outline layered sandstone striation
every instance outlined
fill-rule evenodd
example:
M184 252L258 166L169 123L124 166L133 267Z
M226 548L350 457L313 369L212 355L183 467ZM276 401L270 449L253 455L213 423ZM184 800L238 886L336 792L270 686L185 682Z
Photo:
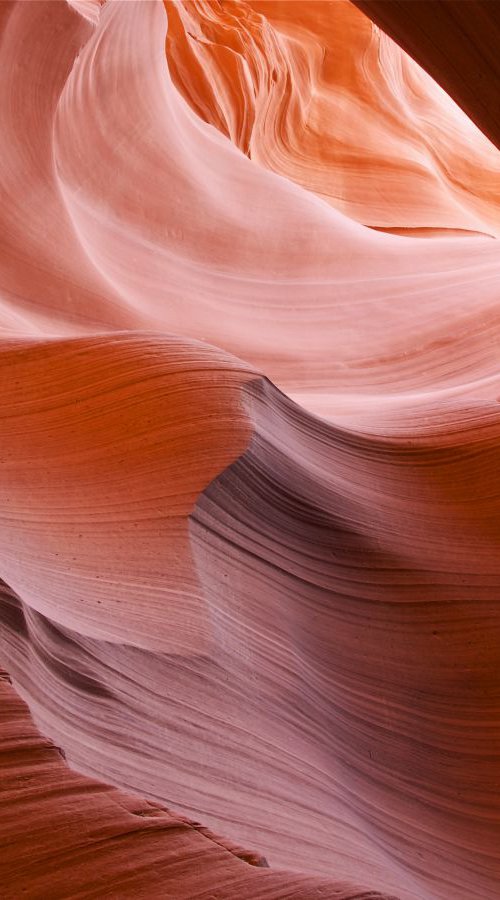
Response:
M415 4L393 4L392 33L403 19L430 75L354 6L346 2L50 1L0 4L1 223L0 302L0 640L1 692L2 897L131 897L380 900L497 900L500 888L499 552L500 378L499 152L455 102L471 112L439 54L429 58L413 25ZM461 4L460 23L464 73L470 64L467 14ZM377 22L392 4L373 2Z

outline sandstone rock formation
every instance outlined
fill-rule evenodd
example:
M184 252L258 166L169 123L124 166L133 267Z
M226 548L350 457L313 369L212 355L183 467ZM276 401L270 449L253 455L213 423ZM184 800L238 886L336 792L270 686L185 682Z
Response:
M499 152L445 91L355 6L346 2L52 0L0 3L1 225L0 310L0 663L12 682L2 681L0 804L5 847L2 875L6 898L132 897L387 900L497 900L500 889L499 551L500 379ZM440 83L463 104L444 69Z
M500 19L496 2L489 0L469 0L465 3L450 0L397 0L354 0L355 4L374 20L390 35L442 85L493 142L500 146L500 112L498 98L500 87L500 63L497 50L500 33Z

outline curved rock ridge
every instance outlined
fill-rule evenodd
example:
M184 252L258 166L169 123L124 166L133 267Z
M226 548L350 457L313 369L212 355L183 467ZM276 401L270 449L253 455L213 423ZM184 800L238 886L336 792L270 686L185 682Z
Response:
M498 900L500 883L499 562L499 344L498 152L422 69L350 4L343 2L176 2L125 0L21 3L0 3L0 193L0 661L31 712L4 682L0 739L2 827L11 829L4 866L7 898L135 897L387 900ZM69 770L48 739L65 750Z
M19 340L1 345L0 382L2 386L1 533L0 568L5 579L34 609L90 636L120 641L132 639L137 645L179 653L202 649L209 636L200 604L188 543L186 520L200 492L247 447L252 430L240 400L241 386L255 375L251 368L213 348L175 337L117 334L100 337L45 341Z
M253 431L242 454L201 491L184 518L198 582L198 608L189 609L195 630L200 619L208 639L177 647L171 629L186 633L185 609L168 599L159 618L150 593L138 597L133 620L120 612L113 641L106 639L106 593L102 612L90 595L81 601L86 614L72 614L62 598L41 615L31 597L4 595L2 652L42 731L64 748L71 766L194 815L234 841L265 847L270 865L323 874L406 898L494 900L499 886L499 801L495 788L500 750L500 731L496 714L499 687L496 534L498 499L491 491L491 472L498 468L498 412L485 439L483 423L471 422L458 438L431 429L432 409L425 410L425 429L382 436L333 426L304 412L264 379L253 379L242 387L242 402ZM162 583L168 598L177 595L182 576L165 543ZM69 595L79 567L96 559L95 547L82 548L74 569L59 576ZM130 584L134 556L120 559L121 585ZM109 534L122 519L119 506L106 505ZM39 565L48 582L52 561L39 542ZM142 620L155 631L143 639L136 623ZM149 560L139 536L136 553ZM20 525L20 543L28 537L27 525ZM83 511L74 505L73 529ZM62 499L67 487L50 487Z
M67 768L60 750L40 735L32 721L27 707L16 694L6 673L0 670L0 794L2 853L0 864L3 897L7 900L48 897L60 900L72 897L149 898L174 897L178 900L211 900L216 883L218 899L229 900L242 896L272 900L285 897L297 900L392 900L386 896L287 872L275 872L257 867L266 866L266 861L257 854L241 849L199 825L156 804L79 775Z
M166 48L168 64L175 83L198 115L218 128L255 161L313 191L358 222L387 229L443 228L499 234L500 166L498 152L444 92L410 57L347 0L293 3L288 0L270 0L226 3L166 0L169 24Z
M107 0L67 0L68 4L79 13L87 20L94 25L98 25L100 10L106 1Z
M375 21L389 34L441 84L496 146L500 148L500 111L498 101L500 89L500 63L497 50L500 33L500 21L497 4L486 0L470 0L466 3L441 0L423 3L418 0L352 0L356 5Z
M5 186L9 201L4 208L7 241L2 280L2 325L7 333L74 335L124 329L169 331L214 343L250 362L288 392L300 391L311 409L336 414L336 394L421 388L444 378L478 380L495 365L499 277L496 244L487 238L409 240L368 230L291 182L257 166L191 112L170 81L164 58L165 13L161 3L111 2L104 6L96 29L65 5L39 2L35 6L15 5L4 21L4 44L13 82L5 81L5 95L16 88L28 135L41 118L33 138L45 137L32 153L6 135L9 165ZM10 59L26 45L34 49L20 74ZM119 90L121 73L128 90ZM29 233L23 237L24 222L30 222ZM81 129L82 118L95 126Z
M442 341L449 341L444 366L482 378L490 349L483 332L488 328L494 353L499 277L497 247L490 239L412 241L367 230L292 182L256 166L227 140L192 113L170 82L164 56L165 13L161 3L108 3L101 12L100 23L76 61L58 102L53 147L58 182L78 238L101 276L123 300L124 323L134 311L136 326L180 333L219 345L252 363L288 392L300 388L314 409L314 395L351 391L383 380L385 391L424 385L436 354L443 356ZM123 71L128 91L120 93L108 73ZM94 130L78 128L82 115L99 124ZM475 361L472 356L476 330L482 348Z

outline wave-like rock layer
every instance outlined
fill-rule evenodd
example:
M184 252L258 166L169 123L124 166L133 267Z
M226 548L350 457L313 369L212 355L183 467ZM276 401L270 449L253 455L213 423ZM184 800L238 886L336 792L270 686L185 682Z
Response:
M10 678L0 669L1 716L0 721L0 802L2 810L1 834L3 851L0 872L3 876L2 897L11 900L26 896L62 900L69 897L162 898L213 900L233 900L237 897L254 897L275 900L285 897L291 900L392 900L375 892L360 890L322 879L290 872L271 871L262 855L242 849L197 823L162 807L70 771L64 761L64 753L39 734L26 706L9 686Z
M450 94L495 144L500 147L500 110L498 99L500 88L500 61L497 50L500 33L500 19L497 4L488 0L467 0L466 4L458 0L434 0L428 3L417 0L354 0L355 4L381 25L384 30L398 41Z
M442 88L356 7L346 2L178 2L151 0L0 3L1 226L0 297L0 661L2 667L0 728L1 890L6 900L87 897L259 900L498 900L500 889L500 544L500 377L497 358L500 335L500 154ZM467 15L460 13L462 50L467 71Z
M167 52L173 79L194 110L206 121L217 127L254 160L312 190L354 219L385 230L446 229L476 231L499 235L500 159L498 152L429 75L347 0L309 0L293 4L288 0L217 3L172 0L166 3L170 25L167 37Z

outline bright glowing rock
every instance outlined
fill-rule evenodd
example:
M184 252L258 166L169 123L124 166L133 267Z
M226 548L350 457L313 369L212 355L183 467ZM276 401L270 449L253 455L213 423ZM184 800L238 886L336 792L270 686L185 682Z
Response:
M0 797L16 837L5 863L6 897L141 896L188 898L368 898L396 896L403 900L498 900L500 878L499 721L499 432L499 154L438 85L353 6L343 2L73 2L5 3L0 8L1 221L0 298L0 662L33 715L5 684L0 738L6 742ZM241 847L258 847L272 870L248 867L261 857ZM71 770L65 768L47 738L64 749Z

